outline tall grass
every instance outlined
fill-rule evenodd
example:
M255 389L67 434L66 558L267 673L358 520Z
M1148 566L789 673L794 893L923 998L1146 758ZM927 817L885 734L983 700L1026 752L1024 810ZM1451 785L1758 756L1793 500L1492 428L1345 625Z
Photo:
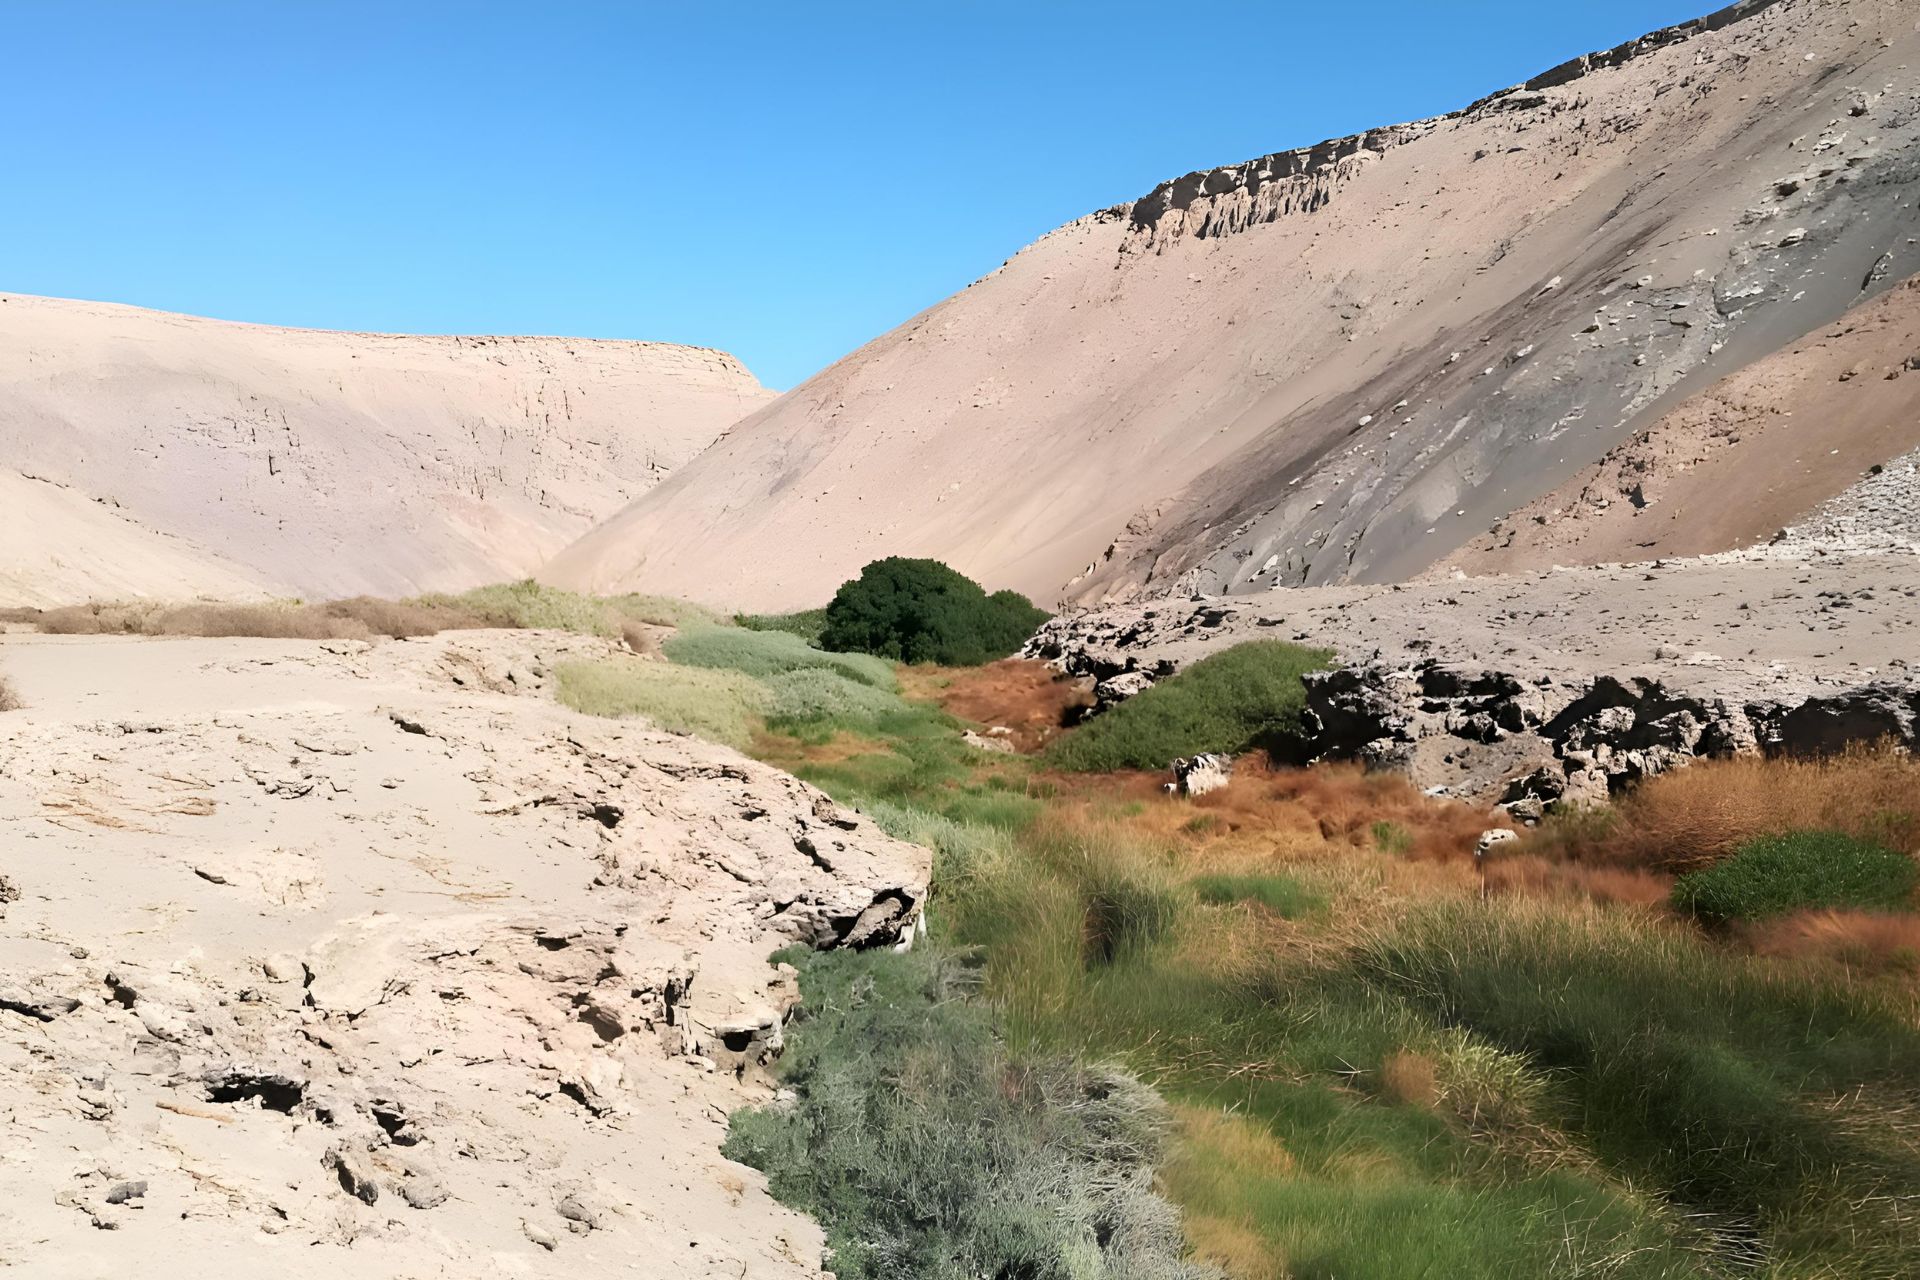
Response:
M685 667L637 658L606 661L564 663L555 668L556 696L564 705L588 714L613 717L640 716L666 732L690 734L739 748L747 747L770 698L763 684L736 672Z
M1804 909L1841 907L1891 910L1910 907L1920 871L1913 858L1837 832L1798 831L1758 837L1740 846L1729 859L1679 878L1672 893L1675 906L1713 924L1756 920Z
M1825 973L1763 966L1653 920L1610 912L1513 905L1499 911L1464 902L1423 911L1364 950L1361 967L1373 980L1451 1026L1467 1028L1555 1073L1576 1102L1576 1125L1602 1156L1694 1208L1752 1254L1806 1273L1889 1276L1920 1274L1920 1145L1890 1129L1875 1136L1847 1122L1870 1110L1869 1096L1920 1097L1920 1035L1896 1005Z
M1058 768L1080 771L1166 768L1177 757L1203 752L1234 753L1258 747L1284 756L1298 742L1306 696L1300 677L1327 664L1330 654L1277 641L1258 641L1239 645L1207 658L1162 681L1055 741L1046 751L1046 761Z
M1797 830L1833 830L1907 854L1920 855L1920 760L1886 746L1858 747L1842 755L1818 759L1767 759L1749 757L1704 761L1642 781L1607 810L1581 812L1551 821L1527 842L1530 850L1556 858L1684 872L1717 862L1753 838Z
M662 644L663 651L670 660L688 666L728 669L762 678L808 670L822 670L877 689L891 691L898 687L892 662L862 654L824 652L794 635L776 631L757 632L734 628L715 628L676 635Z

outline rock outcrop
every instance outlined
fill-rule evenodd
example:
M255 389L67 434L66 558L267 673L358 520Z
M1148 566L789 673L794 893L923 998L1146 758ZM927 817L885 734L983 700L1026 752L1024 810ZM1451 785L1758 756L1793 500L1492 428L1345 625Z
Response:
M387 644L0 636L0 662L30 701L0 736L0 877L17 891L0 908L0 1086L10 1123L0 1174L0 1264L37 1277L174 1276L656 1275L778 1278L819 1276L819 1228L769 1199L757 1174L717 1155L730 1106L775 1100L760 1065L780 1047L794 974L768 961L780 945L883 946L909 940L926 890L928 858L790 777L710 744L565 712L541 696L555 661L601 656L609 643L548 634L476 632Z
M1254 639L1286 640L1335 652L1333 669L1308 677L1305 758L1349 758L1408 772L1424 787L1511 806L1524 819L1563 799L1589 800L1697 757L1746 752L1817 754L1884 739L1920 747L1920 555L1907 550L1847 554L1817 540L1789 540L1750 552L1698 559L1371 588L1282 589L1262 595L1112 607L1053 620L1029 643L1025 653L1097 682L1110 703L1232 644Z

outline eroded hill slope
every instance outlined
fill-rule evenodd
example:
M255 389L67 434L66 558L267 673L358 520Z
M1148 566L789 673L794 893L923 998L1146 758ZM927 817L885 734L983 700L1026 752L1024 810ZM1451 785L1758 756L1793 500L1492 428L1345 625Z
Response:
M682 464L771 394L726 353L664 344L554 338L393 336L245 325L101 304L0 294L0 463L117 509L117 515L184 544L184 554L240 566L262 589L317 597L459 589L529 574L558 549ZM95 586L10 542L0 549L0 581L28 584L3 604L84 600ZM182 579L175 573L128 585L133 595L171 594ZM217 572L203 589L231 595ZM140 538L130 534L129 559L141 558Z
M1709 19L1566 65L1460 112L1187 176L1051 233L983 280L853 354L736 427L697 461L564 552L545 573L562 586L658 590L762 609L817 604L866 560L886 554L939 556L981 580L1051 600L1120 598L1180 585L1223 590L1409 577L1576 473L1687 395L1818 327L1920 268L1920 38L1910 5L1892 0L1750 0Z

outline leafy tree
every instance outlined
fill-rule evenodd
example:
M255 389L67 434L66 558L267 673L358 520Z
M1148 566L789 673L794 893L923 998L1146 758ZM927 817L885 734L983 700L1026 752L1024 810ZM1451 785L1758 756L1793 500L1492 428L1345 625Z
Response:
M976 583L939 561L892 557L867 564L858 578L843 584L828 607L819 644L829 651L868 653L910 663L977 665L1008 656L1049 616L1013 590L988 594Z

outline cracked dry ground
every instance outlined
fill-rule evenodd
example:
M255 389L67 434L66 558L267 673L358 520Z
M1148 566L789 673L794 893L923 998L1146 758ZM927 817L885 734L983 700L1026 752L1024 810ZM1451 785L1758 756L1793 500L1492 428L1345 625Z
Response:
M727 1109L769 1096L755 1062L777 1044L793 984L766 959L785 942L888 941L917 910L928 872L925 852L892 840L795 780L720 747L569 713L542 696L549 663L607 651L606 642L541 633L464 633L388 644L4 636L0 658L28 704L0 735L0 1265L39 1277L156 1276L818 1276L818 1227L769 1200L756 1174L719 1157Z

